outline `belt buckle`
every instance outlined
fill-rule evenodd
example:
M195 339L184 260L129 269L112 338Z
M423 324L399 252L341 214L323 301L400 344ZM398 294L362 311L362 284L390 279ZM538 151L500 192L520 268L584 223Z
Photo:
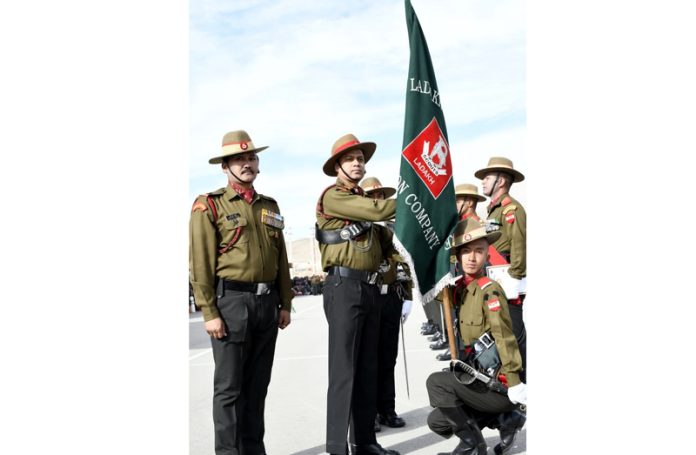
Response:
M484 349L488 349L490 346L494 344L494 341L487 332L477 339L479 340L484 347Z
M270 286L266 283L258 283L257 286L256 291L256 295L265 295L270 293Z
M377 284L377 279L379 275L378 272L368 272L367 275L367 281L368 283L373 285Z

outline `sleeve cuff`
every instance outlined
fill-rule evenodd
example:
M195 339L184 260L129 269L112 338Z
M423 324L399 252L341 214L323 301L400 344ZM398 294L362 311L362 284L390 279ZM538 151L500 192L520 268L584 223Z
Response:
M512 387L517 385L521 383L521 381L518 373L515 373L509 372L504 374L506 379L508 383L508 387Z
M220 317L217 307L216 307L212 305L206 305L201 307L201 308L203 315L204 321L206 322Z

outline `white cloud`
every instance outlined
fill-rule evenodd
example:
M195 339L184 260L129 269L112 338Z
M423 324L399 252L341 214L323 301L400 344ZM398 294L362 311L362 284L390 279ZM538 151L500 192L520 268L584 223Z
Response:
M261 155L263 172L256 183L260 191L276 197L289 223L312 225L317 194L332 181L320 171L335 139L348 132L378 144L378 151L368 168L368 175L377 175L387 184L396 184L403 131L404 102L409 53L403 1L388 2L307 0L303 1L256 1L252 2L200 1L191 3L190 154L191 196L226 184L217 166L209 166L206 160L218 152L223 133L237 128L247 129L256 144L271 146ZM523 126L525 105L524 2L518 0L473 2L418 0L412 1L427 38L441 94L450 141L456 154L458 144L466 145L471 152L461 162L486 163L490 151L523 150L513 144L523 135L511 132Z

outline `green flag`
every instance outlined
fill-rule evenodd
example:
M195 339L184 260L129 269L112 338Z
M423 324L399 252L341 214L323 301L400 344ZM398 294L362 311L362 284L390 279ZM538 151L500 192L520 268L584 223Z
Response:
M442 288L454 281L450 272L449 249L449 236L457 222L452 168L445 121L441 106L441 100L426 41L410 0L405 0L405 6L410 48L410 59L406 93L405 122L402 155L397 192L397 202L395 232L395 246L413 270L414 287L413 300L425 303L433 299Z

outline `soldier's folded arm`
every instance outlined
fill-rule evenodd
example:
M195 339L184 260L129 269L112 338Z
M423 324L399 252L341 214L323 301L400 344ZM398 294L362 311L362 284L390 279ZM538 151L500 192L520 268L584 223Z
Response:
M357 196L353 194L342 191L328 191L324 196L323 203L324 211L327 215L342 219L358 221L382 221L394 218L396 207L396 200L380 200Z
M190 238L190 279L196 303L201 308L205 322L220 317L216 304L216 293L215 284L217 249L216 230L205 198L199 197L191 214L189 230Z

